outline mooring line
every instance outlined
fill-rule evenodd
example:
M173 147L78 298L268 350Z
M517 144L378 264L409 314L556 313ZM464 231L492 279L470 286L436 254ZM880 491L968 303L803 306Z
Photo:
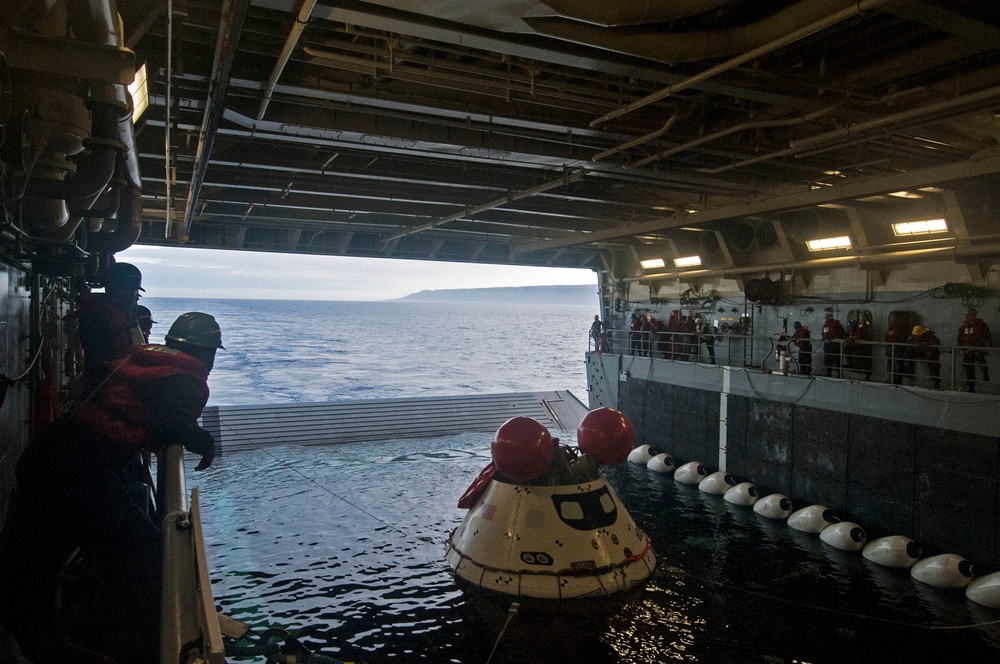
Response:
M232 426L220 420L220 424L228 429L258 450L265 453L284 467L296 473L304 479L336 498L376 521L393 530L410 540L415 540L425 543L433 543L432 538L420 537L415 537L371 513L321 484L301 471L270 452L261 445L254 442Z
M506 622L498 635L490 654L485 664L490 664L498 646L507 628L513 619L517 614L521 604L517 602L513 602L508 610L508 614Z

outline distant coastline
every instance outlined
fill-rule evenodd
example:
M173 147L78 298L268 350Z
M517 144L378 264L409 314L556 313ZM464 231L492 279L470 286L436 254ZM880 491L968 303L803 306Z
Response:
M457 289L423 290L391 301L464 303L486 303L592 305L596 308L599 304L596 284L592 285L568 285Z

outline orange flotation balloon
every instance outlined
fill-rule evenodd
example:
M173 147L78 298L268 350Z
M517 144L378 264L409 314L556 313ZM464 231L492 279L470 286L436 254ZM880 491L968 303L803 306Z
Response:
M577 430L577 443L580 451L591 455L598 464L604 466L615 465L625 460L634 447L635 439L635 428L624 414L619 411L606 407L590 411L581 421Z
M534 419L526 417L515 417L502 424L497 430L491 448L493 460L498 470L504 475L516 481L526 481L541 475L548 467L553 457L554 445L551 435L545 427Z

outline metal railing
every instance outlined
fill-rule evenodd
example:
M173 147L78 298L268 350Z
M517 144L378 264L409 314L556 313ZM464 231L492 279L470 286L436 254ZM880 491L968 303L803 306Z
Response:
M202 534L197 489L193 490L189 507L187 500L182 446L175 443L157 454L157 509L163 535L163 560L161 610L160 659L161 664L191 661L203 661L212 664L222 664L226 662L219 619L212 594Z
M780 352L783 346L789 353L789 373L812 375L959 391L979 391L990 382L989 364L992 348L953 345L930 346L907 343L838 340L834 341L811 340L812 351L802 350L785 336L776 334L771 336L730 334L698 335L694 333L609 330L596 339L590 338L588 350L661 359L776 371L780 369Z

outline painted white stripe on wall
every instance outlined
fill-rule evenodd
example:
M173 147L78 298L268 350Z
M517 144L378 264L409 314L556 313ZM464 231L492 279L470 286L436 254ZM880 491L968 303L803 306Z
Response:
M723 367L722 388L719 396L720 400L719 421L719 449L718 466L720 471L727 471L726 447L727 443L728 401L730 389L731 367Z

